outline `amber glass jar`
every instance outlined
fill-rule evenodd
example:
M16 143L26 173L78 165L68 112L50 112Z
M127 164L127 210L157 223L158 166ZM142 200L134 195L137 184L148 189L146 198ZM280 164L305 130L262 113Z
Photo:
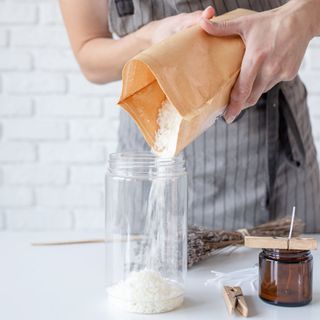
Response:
M296 250L263 249L259 256L259 297L266 302L276 305L285 306L300 306L308 304L312 299L312 285L313 263L313 258L311 252L307 250L302 251Z

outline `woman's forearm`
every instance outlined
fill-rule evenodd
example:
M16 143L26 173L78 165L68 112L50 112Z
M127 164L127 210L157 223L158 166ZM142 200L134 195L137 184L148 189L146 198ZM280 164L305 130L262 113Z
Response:
M108 38L96 38L88 41L76 52L76 56L79 63L84 74L89 81L96 83L101 84L121 79L121 71L125 63L131 58L149 46L149 42L142 36L140 36L140 30L117 40Z
M312 12L313 16L313 25L314 23L313 30L314 28L313 35L316 36L320 36L320 0L311 0L312 3L312 7L310 8L310 12Z
M60 0L61 9L72 48L83 73L89 81L101 84L121 79L121 71L125 63L134 56L154 43L158 42L171 35L183 29L198 23L201 16L201 11L197 11L187 14L181 14L150 22L134 32L120 39L116 40L111 38L111 34L108 28L108 1L104 0Z
M121 79L121 70L125 62L144 49L149 46L149 40L150 36L148 33L150 26L146 25L130 35L118 40L113 39L108 27L108 2L105 0L60 0L60 4L62 13L73 51L83 73L91 81L97 83L105 83L116 80Z
M155 21L150 22L134 32L118 40L104 37L98 37L86 42L76 51L76 55L83 72L90 81L97 83L104 83L121 79L121 70L126 62L138 53L152 45L183 29L187 28L198 23L201 16L201 11L196 11L188 14L181 14ZM212 7L209 13L213 16L214 12Z
M311 38L313 37L320 36L320 0L292 0L287 4L288 8L290 8L291 6L292 11L298 15L302 16L306 27L306 31L310 33ZM287 14L291 14L293 13L289 10Z

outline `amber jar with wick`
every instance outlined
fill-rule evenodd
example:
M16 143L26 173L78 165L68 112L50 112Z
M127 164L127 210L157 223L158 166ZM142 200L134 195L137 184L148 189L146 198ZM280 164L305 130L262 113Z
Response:
M271 304L282 306L292 307L305 305L311 302L312 298L313 257L310 250L296 250L274 249L263 249L259 256L259 295L262 300Z

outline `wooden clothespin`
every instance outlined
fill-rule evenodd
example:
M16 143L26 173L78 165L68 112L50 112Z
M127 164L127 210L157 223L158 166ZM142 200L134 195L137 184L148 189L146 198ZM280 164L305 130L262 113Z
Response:
M317 240L314 238L303 238L294 237L290 239L282 237L260 237L246 236L244 245L247 247L252 248L276 249L293 250L317 250Z
M248 317L248 307L244 298L242 291L240 287L236 287L224 286L223 291L224 298L229 314L232 314L236 309L243 317Z
M304 238L292 237L292 233L294 224L295 212L295 205L293 208L290 228L288 238L282 237L273 237L245 236L245 241L244 246L251 248L277 249L292 250L317 250L317 240L314 238Z

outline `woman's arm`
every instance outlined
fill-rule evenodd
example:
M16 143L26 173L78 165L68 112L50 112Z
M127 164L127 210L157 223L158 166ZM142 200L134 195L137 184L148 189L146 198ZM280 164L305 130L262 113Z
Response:
M267 91L280 81L288 81L293 79L297 74L310 39L320 34L320 0L292 0L283 6L272 10L253 14L220 23L210 21L204 17L200 23L201 27L210 34L218 36L227 36L237 34L241 36L246 46L245 54L243 59L240 73L231 93L229 104L226 110L225 117L227 122L230 123L238 116L242 109L255 104L263 93Z
M121 71L125 63L131 58L141 51L153 44L182 29L198 23L202 13L198 11L188 14L182 14L149 23L135 32L124 37L118 40L113 40L108 28L108 8L106 0L60 0L61 9L73 51L80 66L83 73L89 81L101 84L121 79Z

